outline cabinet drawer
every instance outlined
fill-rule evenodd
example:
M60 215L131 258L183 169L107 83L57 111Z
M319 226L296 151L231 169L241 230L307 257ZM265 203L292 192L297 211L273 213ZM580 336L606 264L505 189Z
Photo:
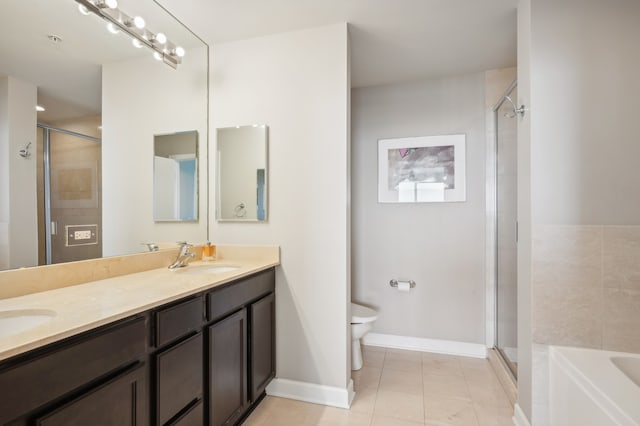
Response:
M274 291L275 287L275 270L272 268L241 280L221 289L212 291L207 295L208 299L208 320L213 321L221 318L228 314L269 293Z
M172 421L171 426L202 426L204 423L204 409L203 402L204 401L200 400L188 411L173 422Z
M51 412L37 419L35 423L38 426L55 426L86 425L105 426L116 425L127 426L144 425L147 421L147 410L146 405L144 367L139 367L134 370L119 376Z
M169 307L156 312L154 316L155 320L156 338L156 346L160 347L192 332L199 330L203 321L203 309L202 296L197 298L188 300Z
M157 355L156 369L157 379L157 416L159 424L163 425L194 400L202 397L203 389L203 337L202 332Z
M146 319L141 317L93 332L86 336L72 339L62 345L43 354L29 355L24 362L18 362L0 372L0 425L13 419L98 378L145 356L147 336Z

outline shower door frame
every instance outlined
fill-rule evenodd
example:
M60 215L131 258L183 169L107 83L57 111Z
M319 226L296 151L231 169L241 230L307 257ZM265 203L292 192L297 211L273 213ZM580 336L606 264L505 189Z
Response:
M45 240L45 264L48 265L52 264L52 238L51 193L51 144L50 135L51 131L69 135L94 142L101 143L101 138L93 137L76 132L55 127L40 123L37 123L37 128L43 129L43 156L44 216Z
M486 343L488 348L494 348L506 370L515 382L517 381L517 372L512 371L512 367L502 352L497 346L498 338L497 330L498 326L497 298L498 259L497 223L498 219L497 210L498 199L497 194L498 178L497 174L498 118L498 111L506 101L506 97L517 87L517 80L514 80L507 88L499 99L488 112L487 122L490 132L487 137L486 164L487 171L486 188L486 279L487 286L486 301L487 310L486 335Z

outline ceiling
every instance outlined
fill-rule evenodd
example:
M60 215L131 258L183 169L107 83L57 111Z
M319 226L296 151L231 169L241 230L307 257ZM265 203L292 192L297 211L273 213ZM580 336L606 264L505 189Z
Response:
M38 114L39 122L49 122L101 113L101 64L146 56L152 61L151 51L145 48L136 50L132 45L130 37L122 34L114 35L106 31L106 22L92 14L88 16L80 15L75 0L0 0L0 75L9 75L35 84L38 88L38 103L46 107L46 111ZM201 45L200 41L170 15L153 1L119 0L119 7L131 16L140 15L144 17L150 30L164 32L171 41L186 48ZM58 35L63 41L54 44L48 35Z
M487 69L516 66L516 0L234 0L157 0L209 44L279 33L343 22L350 23L352 87L359 87L482 71Z
M516 0L188 0L119 0L119 7L130 15L140 14L145 17L151 30L165 32L171 40L188 48L195 46L198 40L161 9L166 8L208 44L237 40L344 22L350 23L352 87L360 87L483 71L488 69L514 66L516 61ZM38 115L40 121L51 121L99 113L101 108L101 64L151 54L147 49L134 49L129 38L121 34L114 36L106 31L105 22L95 16L81 16L74 0L1 0L0 9L0 75L11 75L38 85L38 102L47 106L47 111ZM54 33L62 38L62 43L53 43L46 37Z

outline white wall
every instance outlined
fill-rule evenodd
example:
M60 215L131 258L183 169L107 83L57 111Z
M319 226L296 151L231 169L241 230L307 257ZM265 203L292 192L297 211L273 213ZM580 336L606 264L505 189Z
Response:
M269 125L269 210L267 223L219 223L211 216L212 239L216 243L247 244L275 244L281 247L281 267L277 268L276 282L277 324L277 377L345 389L351 376L348 361L348 289L350 285L348 273L348 133L347 122L349 114L348 37L346 23L332 26L214 45L212 52L211 134L217 128L258 123ZM211 190L210 200L214 203L215 197Z
M206 66L208 58L206 48L189 49L177 71L150 58L138 59L108 64L103 67L102 107L103 216L103 256L144 251L143 242L170 242L184 240L194 243L203 243L207 237L207 85ZM154 135L198 130L199 201L199 220L195 223L155 223L153 219L153 191Z
M10 77L0 77L0 270L38 265L38 231L37 222L36 167L36 116L37 90L35 85ZM18 152L31 142L29 159L21 158Z
M353 300L375 307L380 313L373 330L377 333L485 344L485 113L484 72L440 79L352 90L353 268ZM377 202L377 140L385 138L453 134L466 133L466 184L467 202L458 203L382 204ZM389 279L414 279L417 288L408 293L401 293L389 287Z

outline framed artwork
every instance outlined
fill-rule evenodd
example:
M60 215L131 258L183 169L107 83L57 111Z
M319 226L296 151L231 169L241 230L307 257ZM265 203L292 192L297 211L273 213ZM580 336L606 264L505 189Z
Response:
M405 138L383 139L378 140L378 201L382 203L460 202L466 201L465 180L465 148L466 136L462 134Z

